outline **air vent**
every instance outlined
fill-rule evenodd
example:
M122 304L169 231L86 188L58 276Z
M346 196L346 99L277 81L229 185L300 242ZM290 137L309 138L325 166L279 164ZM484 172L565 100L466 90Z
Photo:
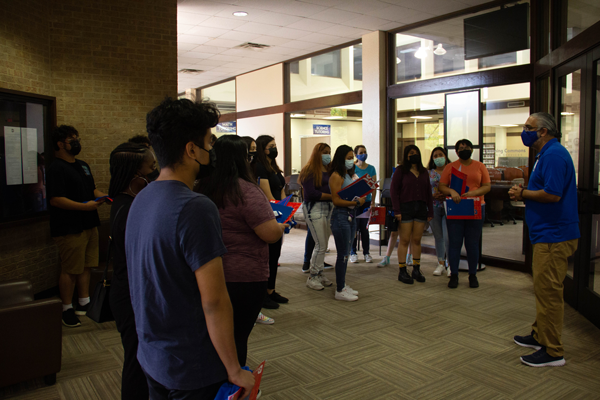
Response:
M238 48L242 48L256 50L262 50L262 49L271 47L270 45L254 43L250 42L246 42L238 46L235 47Z
M514 101L512 102L508 102L507 104L507 108L514 108L525 107L525 101Z
M199 74L204 72L204 70L193 69L183 68L185 69L180 69L179 72L189 74Z

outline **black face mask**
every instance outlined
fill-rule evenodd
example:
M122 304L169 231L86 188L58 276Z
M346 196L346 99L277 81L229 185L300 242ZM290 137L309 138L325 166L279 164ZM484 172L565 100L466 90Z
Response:
M458 153L459 158L465 161L471 158L472 152L472 150L462 149L464 150L460 150Z
M409 157L409 162L412 164L421 164L421 156L418 154L414 154L410 156Z
M208 152L210 160L209 164L205 165L201 164L198 160L194 160L200 165L199 171L196 177L196 181L197 180L210 176L216 168L217 162L216 154L213 148L208 151L202 148L201 149Z
M150 182L155 181L158 177L160 173L157 168L155 170L151 172L151 173L147 175L147 180Z
M80 142L78 141L73 141L69 143L71 147L71 149L66 151L68 152L68 153L74 156L76 156L80 153L82 148Z
M248 152L249 160L251 163L256 157L257 152L255 151L251 152Z
M268 150L270 151L269 152L268 157L272 160L277 159L275 158L279 155L278 154L277 148L272 148Z

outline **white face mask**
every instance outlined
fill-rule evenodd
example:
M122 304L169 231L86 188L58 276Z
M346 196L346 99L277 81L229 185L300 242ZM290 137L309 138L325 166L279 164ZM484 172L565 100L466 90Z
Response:
M346 170L349 170L353 168L354 164L353 160L345 160L345 164Z

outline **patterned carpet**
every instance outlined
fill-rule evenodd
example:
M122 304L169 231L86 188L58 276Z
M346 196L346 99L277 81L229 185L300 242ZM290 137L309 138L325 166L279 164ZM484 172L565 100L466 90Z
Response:
M447 278L431 276L436 262L432 256L424 256L422 262L428 282L405 285L396 280L397 267L376 268L378 248L371 250L375 263L350 264L347 277L348 284L360 292L358 301L353 303L335 301L333 287L317 292L304 287L307 276L300 272L304 243L304 231L293 231L285 240L276 290L290 299L290 303L264 313L276 320L273 326L257 325L250 338L248 364L253 367L266 358L267 362L261 387L264 400L344 399L348 400L403 399L600 399L600 331L570 307L566 306L564 336L567 365L561 368L533 368L522 365L518 357L533 352L513 344L512 335L528 333L535 314L531 277L521 273L490 267L479 273L480 289L469 289L466 274L461 273L458 290L446 288ZM57 375L57 385L48 387L39 379L0 389L0 398L23 399L120 399L120 374L123 352L114 323L97 324L83 316L82 327L72 329L64 328L62 371ZM335 250L331 239L332 252L325 259L334 264ZM334 271L327 271L329 278L334 281Z

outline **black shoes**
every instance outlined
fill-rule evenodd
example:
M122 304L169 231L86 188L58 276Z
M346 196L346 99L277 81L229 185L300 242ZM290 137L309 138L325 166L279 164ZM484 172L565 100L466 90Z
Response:
M274 291L269 295L272 300L277 303L282 303L284 304L289 302L289 299L286 298L277 293L277 292Z
M73 308L69 308L68 310L62 312L62 324L68 327L76 327L81 325L80 321L75 314L75 312Z
M81 316L85 316L89 308L90 303L89 303L84 306L83 306L78 303L76 306L75 313L76 315Z
M452 288L453 289L458 287L458 274L452 274L450 277L449 283L448 284L448 288Z
M531 335L523 336L514 336L513 341L520 346L525 347L532 348L536 350L538 350L542 348L542 346L538 341L534 339L533 335L533 331Z
M472 288L477 288L479 287L479 283L476 275L474 274L469 274L469 287Z
M543 367L564 366L566 362L563 356L556 357L550 356L547 352L545 347L543 347L534 353L530 355L521 357L520 359L523 364L533 367Z
M310 262L305 262L304 264L303 262L302 271L304 273L309 273L310 271Z
M425 282L426 280L425 276L421 273L420 267L419 265L415 265L413 264L412 278L418 282Z
M279 308L279 304L276 302L267 294L263 302L262 308L267 309L277 309Z
M333 265L328 263L324 262L324 269L333 269L334 267Z
M408 274L406 266L401 268L399 268L399 271L398 280L406 284L413 284L414 282L413 278Z

